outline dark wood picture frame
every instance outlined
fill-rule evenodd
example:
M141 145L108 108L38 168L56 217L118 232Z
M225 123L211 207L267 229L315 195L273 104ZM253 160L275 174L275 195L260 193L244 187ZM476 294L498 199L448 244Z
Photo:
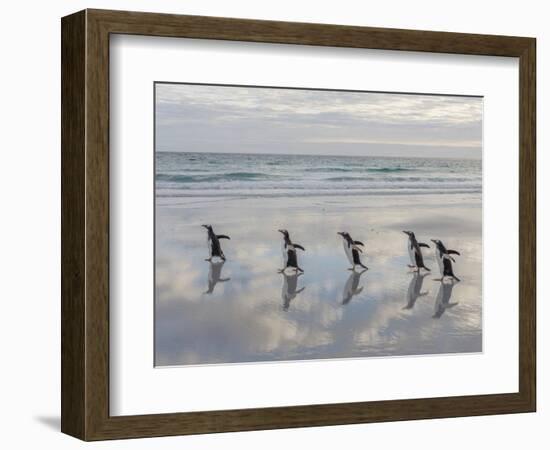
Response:
M315 426L510 413L536 411L536 137L535 109L536 40L532 38L344 26L99 10L84 10L62 19L62 385L62 431L84 440L128 438ZM110 34L123 34L375 49L513 57L519 58L519 168L520 172L519 201L519 391L514 393L281 407L129 416L109 416L109 38Z

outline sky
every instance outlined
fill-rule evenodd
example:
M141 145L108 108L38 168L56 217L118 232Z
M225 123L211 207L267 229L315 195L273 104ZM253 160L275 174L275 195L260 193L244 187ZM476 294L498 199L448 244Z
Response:
M155 112L156 126L156 151L226 153L295 154L475 158L481 159L483 98L471 97L296 89L157 83Z

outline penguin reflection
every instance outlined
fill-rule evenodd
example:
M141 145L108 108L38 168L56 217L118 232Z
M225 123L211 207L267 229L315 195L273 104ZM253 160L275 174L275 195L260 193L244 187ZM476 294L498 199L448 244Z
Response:
M453 290L455 283L454 281L449 282L445 282L441 281L439 289L434 307L434 313L433 318L438 319L444 314L446 310L456 306L458 302L451 303L452 290Z
M360 279L362 275L366 272L366 269L360 272L352 271L344 287L342 305L347 305L351 301L353 297L359 294L364 290L364 286L359 287Z
M208 290L203 293L205 294L209 294L213 293L215 287L218 282L225 282L230 280L230 278L221 278L221 272L225 261L220 261L214 262L210 261L209 263L208 286Z
M422 287L424 278L430 274L428 273L421 274L417 271L415 271L409 285L407 293L407 304L402 309L412 309L414 306L418 298L427 295L429 291L422 292Z
M297 290L298 278L304 274L302 273L296 273L288 274L284 272L280 272L283 277L283 283L282 288L281 297L283 301L283 310L286 311L288 310L291 302L295 297L305 289L305 286Z

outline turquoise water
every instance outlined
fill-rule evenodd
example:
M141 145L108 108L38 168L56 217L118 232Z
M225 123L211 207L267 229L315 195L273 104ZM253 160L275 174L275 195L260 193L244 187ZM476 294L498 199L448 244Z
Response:
M481 193L481 160L373 157L286 155L269 155L156 152L156 198L242 196L259 197L302 196L375 195L441 193L472 194Z

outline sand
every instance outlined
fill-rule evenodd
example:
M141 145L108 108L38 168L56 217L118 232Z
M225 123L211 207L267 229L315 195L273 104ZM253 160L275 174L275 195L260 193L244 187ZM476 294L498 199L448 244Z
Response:
M481 199L479 195L433 195L282 198L186 198L157 200L156 216L155 364L159 366L174 365L434 354L482 351L482 266ZM282 237L278 228L288 229L293 240L307 249L298 256L305 273L299 277L280 274ZM462 253L456 259L455 272L462 281L453 285L441 283L431 238L441 239L447 246ZM363 261L370 269L362 274L351 272L337 231L346 231L367 245ZM424 250L426 265L433 270L419 275L408 269L407 238L401 230L411 230L432 248ZM216 233L229 235L232 239L221 241L227 260L224 265L207 263L206 233L202 223L212 224Z

